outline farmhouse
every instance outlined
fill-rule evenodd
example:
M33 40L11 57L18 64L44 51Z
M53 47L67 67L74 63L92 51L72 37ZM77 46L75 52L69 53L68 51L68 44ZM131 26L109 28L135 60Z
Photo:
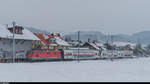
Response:
M14 37L15 41L15 45L16 55L18 54L16 53L23 52L24 52L32 50L32 41L33 41L39 40L36 36L25 27L20 25L16 25L15 28L14 34L15 33ZM10 56L8 57L12 57L12 53L13 39L12 41L13 35L13 26L11 25L6 25L8 26L4 25L0 25L0 51L1 53L4 52L6 52L4 53ZM1 57L2 55L2 54L0 54Z

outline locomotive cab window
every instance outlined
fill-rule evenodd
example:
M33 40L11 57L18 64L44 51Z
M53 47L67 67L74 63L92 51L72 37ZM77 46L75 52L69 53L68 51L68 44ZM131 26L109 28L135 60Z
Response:
M41 51L40 54L43 54Z
M56 52L54 52L52 53L56 55Z
M50 52L47 52L47 54L50 54Z

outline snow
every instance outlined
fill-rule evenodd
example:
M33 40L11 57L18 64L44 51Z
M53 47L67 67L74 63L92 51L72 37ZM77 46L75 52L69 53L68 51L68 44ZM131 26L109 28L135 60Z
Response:
M88 43L96 49L99 50L101 50L98 46L93 43Z
M19 39L32 40L39 40L35 35L26 28L24 26L23 35L15 34L15 39ZM1 31L0 36L2 38L12 38L13 34L10 32L9 31L6 27L5 25L0 25L0 33Z
M114 42L113 44L117 46L123 46L130 45L133 50L136 45L135 43L125 42Z
M103 44L99 43L96 42L95 44L100 47L104 50L107 50L104 46Z
M0 81L11 82L149 82L150 75L150 66L149 68L150 62L150 58L137 58L135 59L124 59L111 61L109 60L92 60L84 61L76 62L78 61L57 62L53 62L33 63L23 63L5 64L1 63L0 66L1 67L0 72Z
M0 37L4 38L8 38L9 36L13 36L12 35L6 28L6 26L2 25L0 25Z
M49 38L48 35L44 34L43 35L45 39L48 39Z
M56 41L57 44L63 46L70 46L67 42L63 40L59 37L55 37Z
M95 42L97 43L94 43L98 46L105 46L103 44Z
M6 25L10 28L13 27L13 24L8 24ZM24 25L18 24L15 25L19 26L23 26Z
M25 28L24 27L23 34L24 35L21 35L15 34L15 38L17 39L21 39L32 40L39 40L34 34Z
M127 45L136 46L136 44L135 43L125 42L115 42L112 44L115 44L117 46L126 46Z
M57 44L48 44L51 46L57 46Z

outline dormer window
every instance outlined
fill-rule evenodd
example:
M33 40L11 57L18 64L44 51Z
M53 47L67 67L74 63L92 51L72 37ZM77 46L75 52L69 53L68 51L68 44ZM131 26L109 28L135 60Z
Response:
M55 43L57 41L54 39L49 39L47 40L51 43Z
M24 28L21 26L16 26L15 29L15 34L23 34L23 32L22 32ZM13 32L13 27L9 28L8 29L12 34Z

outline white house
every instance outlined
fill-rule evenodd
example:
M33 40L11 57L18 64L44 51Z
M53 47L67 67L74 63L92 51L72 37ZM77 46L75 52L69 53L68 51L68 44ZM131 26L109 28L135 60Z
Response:
M32 41L35 40L39 40L36 36L25 27L20 25L16 25L15 28L15 38L14 36L15 40L15 44L16 54L18 53L16 52L20 52L32 50ZM13 42L12 37L13 39L13 26L11 25L6 25L8 26L4 25L0 25L0 52L7 52L7 55L9 52L11 56L12 54L12 50Z

